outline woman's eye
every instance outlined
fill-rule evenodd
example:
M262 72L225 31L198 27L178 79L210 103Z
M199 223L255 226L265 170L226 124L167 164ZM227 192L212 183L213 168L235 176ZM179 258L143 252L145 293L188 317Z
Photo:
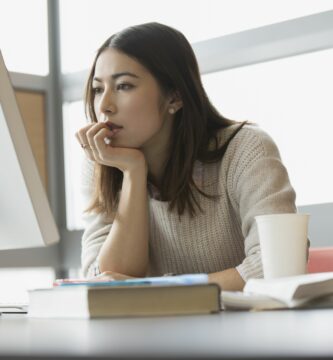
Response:
M123 84L119 84L117 87L117 90L128 90L132 88L133 86L131 84L125 83L121 83Z
M94 88L92 89L94 94L99 94L103 92L103 89L98 87L96 88Z

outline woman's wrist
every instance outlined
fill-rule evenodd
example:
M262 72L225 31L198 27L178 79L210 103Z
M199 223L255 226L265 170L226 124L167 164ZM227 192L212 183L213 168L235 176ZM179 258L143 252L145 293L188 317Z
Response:
M146 180L147 178L148 171L148 167L145 159L143 155L143 158L138 160L136 163L136 166L130 169L128 169L124 171L123 172L124 179L128 180L139 179L137 178L142 178Z

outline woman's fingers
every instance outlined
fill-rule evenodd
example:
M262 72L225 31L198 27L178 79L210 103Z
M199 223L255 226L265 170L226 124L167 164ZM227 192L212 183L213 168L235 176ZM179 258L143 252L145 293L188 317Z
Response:
M109 146L111 144L112 140L113 132L106 128L101 128L94 136L94 146L97 151L98 151L100 159L101 158L103 158L103 154L105 153L105 148Z
M84 149L88 158L91 160L103 165L117 168L122 171L138 168L143 166L146 171L146 161L143 154L139 149L135 149L122 147L115 147L111 146L112 138L120 130L118 129L111 130L105 123L94 123L79 130L76 136L79 142L84 145Z
M104 129L111 137L112 133L110 129L103 123L97 123L87 131L86 135L89 146L94 150L96 147L95 137L100 131Z
M105 123L92 123L80 129L75 135L80 145L84 150L86 155L90 160L95 161L102 163L105 157L105 152L106 148L111 144L111 139L114 134L115 130L110 130Z
M89 145L89 146L96 161L100 161L99 162L103 160L105 151L105 147L108 146L104 141L106 137L111 139L112 135L112 131L108 128L107 128L105 124L101 123L99 124L98 124L92 128L87 132L87 138Z
M107 281L118 280L134 279L135 278L124 274L118 273L111 271L106 271L102 273L91 279L90 279L91 281L98 280L98 281L103 280Z
M100 135L95 139L96 134L99 134L100 131L103 130L103 134L105 133L104 137L108 139L107 141L109 145L111 142L112 131L103 123L92 123L80 129L75 135L80 145L85 152L87 157L91 160L96 161L100 160L101 156L101 146L99 146L99 151L97 148L97 141L100 141ZM106 144L106 142L103 143Z
M93 126L94 126L94 124L90 124L80 129L75 135L77 139L81 146L82 145L88 145L88 142L86 134L89 129Z
M93 155L92 154L92 150L90 147L87 137L87 131L91 129L95 124L95 123L91 124L90 124L82 128L76 133L75 132L75 137L76 137L80 145L83 149L84 150L87 157L91 160L95 161L95 159Z

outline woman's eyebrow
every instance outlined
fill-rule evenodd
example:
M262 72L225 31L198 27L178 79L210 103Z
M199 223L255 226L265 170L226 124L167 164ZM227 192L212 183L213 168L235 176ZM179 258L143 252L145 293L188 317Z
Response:
M121 73L116 73L110 76L113 80L115 80L120 77L123 76L130 76L135 78L139 78L140 77L135 74L130 72L119 72ZM94 77L93 80L98 82L102 82L102 80L100 78L96 77Z

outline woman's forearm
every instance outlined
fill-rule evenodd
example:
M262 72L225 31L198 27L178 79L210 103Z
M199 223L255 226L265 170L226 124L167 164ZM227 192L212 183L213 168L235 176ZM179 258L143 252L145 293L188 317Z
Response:
M118 208L110 232L99 253L99 267L101 272L111 271L136 277L140 277L145 276L148 263L148 239L149 235L148 222L147 183L147 176L146 169L143 167L131 172L124 172L122 188Z
M235 268L231 268L220 272L211 273L208 275L209 281L209 283L218 283L222 290L239 291L243 290L245 283L244 281L238 272Z

